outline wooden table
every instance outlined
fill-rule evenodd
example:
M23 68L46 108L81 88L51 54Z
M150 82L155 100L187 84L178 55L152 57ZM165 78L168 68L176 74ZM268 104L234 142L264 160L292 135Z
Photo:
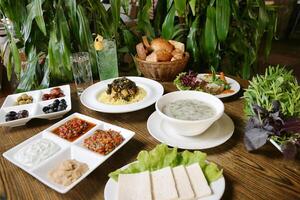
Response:
M225 111L234 121L236 129L231 139L221 146L203 151L208 154L208 160L215 162L224 169L224 175L226 182L226 187L223 199L241 199L292 200L300 199L300 164L299 160L294 161L290 160L284 160L281 154L270 144L253 153L249 153L245 149L243 142L245 119L243 112L243 99L238 99L225 102ZM155 109L153 105L145 109L136 112L124 114L105 114L92 111L84 107L80 102L73 87L72 98L72 110L69 114L77 112L129 129L137 133L135 137L127 144L115 154L100 166L72 190L64 195L60 194L49 188L25 172L6 160L1 155L0 160L0 200L7 199L47 199L51 200L60 199L82 199L86 200L95 199L104 199L103 194L105 185L108 179L108 173L134 160L140 150L144 149L149 150L155 147L158 143L148 132L146 126L147 119ZM0 154L4 152L25 140L45 129L59 120L48 121L35 119L29 122L26 126L15 128L0 128ZM175 90L173 84L164 84L166 93ZM3 104L4 98L0 98L0 103Z

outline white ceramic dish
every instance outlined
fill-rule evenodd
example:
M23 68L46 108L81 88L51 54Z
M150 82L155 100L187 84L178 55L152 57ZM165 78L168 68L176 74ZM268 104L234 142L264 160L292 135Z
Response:
M99 102L97 98L99 94L107 89L107 85L115 79L104 80L106 81L101 81L87 88L81 95L80 99L83 105L92 110L105 113L123 113L135 111L145 108L153 104L162 96L164 91L163 86L159 83L153 80L145 78L139 77L125 77L135 82L137 86L143 88L147 93L145 97L141 101L134 103L123 105L110 105Z
M200 200L220 200L225 190L225 181L224 177L222 177L217 180L211 183L210 186L212 190L213 194L209 196L203 198L197 199ZM107 200L117 200L117 182L110 178L106 184L105 186L104 193L104 199ZM130 165L129 164L123 167L122 168L122 169L126 168Z
M61 193L66 193L76 185L96 168L128 142L134 135L135 133L117 126L100 121L95 119L78 113L75 113L64 119L50 127L7 151L3 155L5 158L31 175L49 187ZM16 152L26 145L40 138L45 138L55 143L62 148L55 154L38 165L34 167L30 168L23 165L16 160L15 160L14 156ZM119 131L125 140L116 148L109 154L104 156L89 150L83 146L83 140L88 137L92 135L96 129L101 129L106 130L110 129L114 130ZM66 159L75 159L78 161L86 163L90 169L77 180L68 186L63 186L55 183L49 180L47 176L48 172L59 164ZM96 125L90 130L74 141L70 142L62 138L51 132L55 128L63 124L67 121L74 118L79 118L92 123Z
M273 140L274 139L269 139L270 143L274 146L281 152L283 152L283 151L280 145Z
M208 129L202 134L197 136L189 137L182 136L174 134L172 134L168 128L163 120L157 112L154 112L148 119L147 124L147 128L149 132L155 139L172 147L178 147L178 148L191 150L212 148L220 145L226 142L233 135L234 129L234 124L230 117L225 114Z
M42 101L42 95L46 93L50 93L51 88L40 90L31 91L27 92L10 95L7 96L0 110L0 126L4 126L13 127L25 125L29 121L33 118L48 119L54 119L62 117L65 114L70 111L72 107L71 98L70 85L65 85L61 86L58 86L63 92L65 96L58 98L59 100L64 99L66 100L67 106L66 110L46 114L42 111L43 107L48 105L52 103L55 99L48 100ZM15 111L17 112L21 110L28 110L29 114L28 118L24 118L16 120L5 122L5 115L10 111ZM25 93L33 97L33 103L21 105L16 105L16 101L18 97ZM52 87L55 88L57 87Z
M213 95L216 96L218 98L224 98L232 96L239 92L240 88L240 84L235 80L231 78L225 76L226 81L228 82L231 87L230 89L234 91L234 92L226 94L222 94L222 93L217 95ZM209 75L204 73L202 74L198 74L201 76ZM176 86L178 90L184 91L182 90L178 87Z
M155 105L156 111L164 121L167 128L171 134L186 136L194 136L202 134L206 130L216 121L223 115L224 111L224 105L222 101L214 96L210 94L202 92L196 91L178 91L172 92L167 94L163 96L157 101ZM162 112L164 107L172 102L179 100L189 100L187 99L197 100L205 103L209 105L215 110L214 116L206 119L200 120L196 120L192 121L176 119L168 116Z

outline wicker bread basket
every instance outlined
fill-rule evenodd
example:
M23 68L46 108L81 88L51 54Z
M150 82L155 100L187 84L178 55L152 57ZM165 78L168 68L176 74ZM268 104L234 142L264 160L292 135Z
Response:
M179 60L164 62L153 62L142 60L136 56L134 57L135 63L138 69L145 77L159 81L173 81L178 74L184 70L187 65L189 58L189 53L185 51L184 58L180 60Z

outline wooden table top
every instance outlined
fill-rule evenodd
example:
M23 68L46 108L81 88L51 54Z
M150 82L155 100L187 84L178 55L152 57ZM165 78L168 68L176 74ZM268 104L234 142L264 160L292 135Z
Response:
M244 127L246 118L243 113L243 99L236 98L225 102L225 112L233 119L235 126L235 130L233 136L226 143L215 148L204 150L208 155L208 160L215 162L224 169L224 175L226 182L226 188L222 199L241 199L292 200L300 199L300 160L285 160L280 153L270 144L252 153L246 152L243 142ZM156 146L159 142L154 139L148 132L146 126L146 122L151 113L155 110L153 105L145 109L131 113L123 114L105 114L92 111L84 107L80 102L75 92L74 87L72 87L72 111L68 115L77 112L117 125L136 132L135 137L128 143L94 171L67 194L60 194L49 188L28 174L0 156L0 200L9 199L47 199L51 200L62 199L81 199L85 200L96 199L103 199L104 187L108 179L108 174L130 162L134 161L139 151L146 149L150 150ZM45 129L60 120L59 119L51 121L34 119L29 122L26 126L14 128L0 128L0 151L1 155L9 149ZM175 87L169 82L164 85L166 93L175 90ZM0 98L0 103L3 104L4 98Z

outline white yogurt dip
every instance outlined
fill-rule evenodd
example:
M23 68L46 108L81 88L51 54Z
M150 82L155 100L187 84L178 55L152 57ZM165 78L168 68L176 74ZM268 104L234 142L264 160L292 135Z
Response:
M207 103L194 99L188 99L184 100L178 100L170 103L163 107L162 112L163 110L163 113L170 117L177 119L184 120L191 120L189 121L201 120L213 117L216 113L215 109Z
M43 138L32 142L19 150L14 156L14 159L18 161L19 163L28 167L33 167L38 165L43 161L47 159L53 155L60 150L60 146L49 140L44 138Z

